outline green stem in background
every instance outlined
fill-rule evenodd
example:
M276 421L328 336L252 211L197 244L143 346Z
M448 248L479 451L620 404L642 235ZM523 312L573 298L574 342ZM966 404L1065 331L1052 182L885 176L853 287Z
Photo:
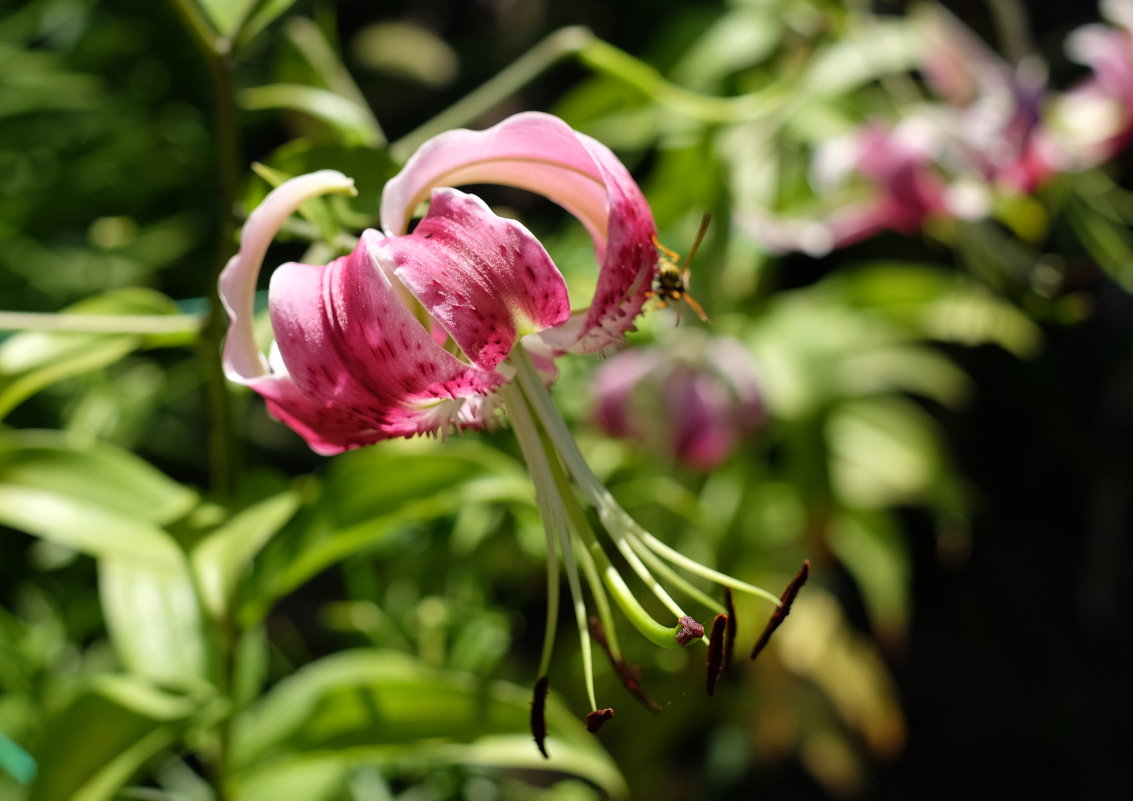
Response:
M390 154L396 162L404 162L423 143L434 136L450 129L465 126L523 88L559 62L577 53L595 39L593 33L585 27L573 26L555 31L478 88L447 108L435 117L390 145Z
M219 357L226 324L225 313L219 301L217 280L234 247L236 190L239 172L238 139L233 78L234 61L233 40L218 33L192 0L170 0L198 45L209 70L213 93L217 156L217 202L218 206L217 249L212 269L207 273L209 308L201 333L199 352L205 384L206 403L209 411L208 458L213 492L223 503L234 495L237 470L236 441L227 384ZM238 35L242 22L234 28Z
M235 493L235 480L238 473L235 432L229 392L220 356L227 319L217 291L219 275L235 247L235 212L237 185L240 173L239 147L233 75L235 62L234 41L255 6L250 4L230 37L220 36L192 0L170 0L198 44L209 71L212 85L217 156L217 243L212 268L206 275L209 309L204 321L198 345L209 417L208 458L213 493L223 503L231 500ZM228 760L231 748L231 717L226 717L217 726L215 741L207 756L211 783L217 801L227 801ZM217 681L218 689L227 696L232 690L238 629L229 613L221 622L220 636L223 660Z
M217 292L219 275L234 248L236 191L239 169L238 138L232 70L233 61L230 55L213 52L207 55L213 82L218 162L219 207L217 255L208 285L209 312L202 332L200 354L206 385L206 397L209 410L209 464L213 490L221 501L228 501L234 494L237 465L236 440L228 385L220 360L220 353L227 320Z
M16 312L0 312L0 331L38 331L105 334L163 335L185 333L195 335L202 327L205 318L195 315L116 315Z
M482 85L423 125L391 144L389 153L396 162L402 163L423 143L439 133L468 125L520 90L557 64L569 58L576 58L588 69L632 86L667 111L707 123L739 122L763 117L792 100L792 92L761 92L733 97L708 96L689 91L669 81L653 67L596 37L588 28L573 25L554 32Z

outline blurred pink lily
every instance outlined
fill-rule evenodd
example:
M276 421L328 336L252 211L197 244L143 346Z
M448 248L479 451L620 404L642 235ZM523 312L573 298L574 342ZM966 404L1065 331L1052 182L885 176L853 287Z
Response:
M709 337L694 329L672 342L621 351L603 363L593 374L593 387L597 400L594 419L610 434L643 444L652 452L704 473L714 470L734 452L744 438L761 427L767 419L755 364L749 352L739 340L725 336Z
M289 263L275 269L269 286L269 308L275 340L266 358L253 339L253 296L266 249L286 219L307 200L330 192L352 192L353 181L336 171L321 171L291 179L273 190L246 222L240 248L221 275L220 292L230 323L223 358L226 376L262 394L271 412L298 432L316 452L329 454L390 438L485 426L495 411L494 393L512 374L504 362L520 340L550 372L549 358L565 352L592 352L619 342L648 298L657 263L652 213L628 171L606 147L547 114L524 112L483 131L454 130L426 142L384 189L380 216L385 232L366 230L354 251L323 266ZM595 296L589 308L571 313L565 281L540 243L520 223L496 217L480 199L449 187L471 183L496 183L528 189L548 197L580 219L591 234L600 270ZM419 204L429 200L428 213L410 233L410 225Z
M948 183L936 162L942 144L938 129L930 119L913 117L892 128L872 123L821 144L812 164L812 182L822 196L846 199L816 218L782 218L758 210L738 214L735 222L772 251L799 250L815 257L866 239L888 229L907 235L918 232L930 217L979 217L986 211L982 195L964 182Z
M1094 74L1053 101L1043 131L1043 152L1052 171L1078 171L1100 164L1125 147L1133 136L1133 0L1103 0L1100 5L1103 15L1114 25L1091 24L1075 29L1066 40L1065 50L1070 58L1089 67Z

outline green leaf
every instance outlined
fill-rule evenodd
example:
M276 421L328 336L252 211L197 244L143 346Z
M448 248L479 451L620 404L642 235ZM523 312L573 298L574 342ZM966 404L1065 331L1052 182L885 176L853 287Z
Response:
M41 746L35 753L40 769L27 801L107 801L152 758L174 743L197 706L193 702L161 692L143 682L128 677L103 676L48 723Z
M923 44L905 19L881 20L874 18L866 21L819 50L811 59L803 84L803 91L810 91L820 96L829 97L846 93L877 78L906 71L917 67L923 59Z
M190 574L188 561L180 551L176 551L177 559L170 563L158 565L150 561L118 556L106 556L98 560L100 597L108 631L117 656L128 670L161 684L193 689L201 688L207 680L211 654L216 650L209 636L217 637L215 627L206 626L200 600Z
M33 394L66 378L107 367L139 348L175 345L191 342L196 334L190 330L172 333L92 333L73 331L26 331L15 335L0 343L0 419ZM129 326L131 316L178 315L179 310L171 300L160 293L138 288L118 290L84 300L62 310L66 315L103 315L123 317L124 328Z
M206 18L221 35L228 38L234 37L240 27L260 0L193 0L194 4L201 10Z
M486 683L469 674L432 670L401 654L371 650L359 650L332 655L303 668L279 684L253 708L236 719L233 732L234 795L244 801L270 798L268 791L287 787L278 781L282 771L292 771L330 783L335 769L343 771L353 765L407 758L424 758L444 762L569 772L592 781L612 796L625 796L625 786L614 764L581 722L552 697L547 706L549 761L540 756L528 733L531 690L502 682Z
M841 514L832 519L828 527L827 540L833 552L852 575L862 595L873 626L881 639L904 637L909 611L910 559L902 532L888 515L878 512L854 512Z
M248 18L240 29L238 39L241 46L245 45L294 5L295 0L259 0L255 10Z
M183 559L181 551L161 526L184 515L197 501L196 493L172 481L130 453L115 447L54 431L5 432L0 438L0 522L92 556L118 556L163 569L176 568Z
M720 16L712 25L687 51L672 71L673 78L682 85L698 89L714 88L719 81L742 70L748 69L767 59L781 43L786 21L769 6L739 6Z
M222 618L239 581L250 568L254 557L267 542L294 514L299 507L299 494L288 490L240 512L208 535L193 549L191 560L200 584L203 601L208 612L216 619Z
M334 460L325 479L322 494L292 526L274 540L257 561L254 587L250 591L251 606L247 613L253 620L263 615L272 601L286 594L331 565L361 551L381 545L409 526L453 514L471 504L520 504L528 506L532 503L532 488L521 464L474 440L448 441L440 448L428 440L403 443L392 442L344 454Z
M376 148L384 143L384 136L369 110L357 102L325 89L297 84L274 84L241 90L238 96L240 104L246 110L288 109L305 113L324 123L337 132L347 144L363 145Z
M17 486L37 489L100 507L108 511L158 525L168 524L186 514L199 501L196 492L172 480L143 460L122 448L65 432L24 430L3 432L0 436L0 486Z
M826 432L830 454L830 472L831 482L842 501L853 508L872 509L923 500L938 478L941 467L941 456L935 421L916 404L899 397L880 397L843 402L831 413Z
M371 227L378 224L378 214L383 186L398 170L385 150L334 142L320 142L307 139L296 139L280 147L264 161L280 175L293 176L327 168L337 170L355 179L358 195L351 197L337 196L324 198L333 209L338 212L343 224L353 228ZM252 209L262 201L263 195L258 186L252 186L245 202L247 208Z
M964 275L948 272L932 266L901 262L875 262L843 270L822 285L833 303L843 301L907 326L927 338L966 345L995 344L1023 357L1035 353L1041 341L1041 330L1031 319L1008 301L996 295L984 285Z

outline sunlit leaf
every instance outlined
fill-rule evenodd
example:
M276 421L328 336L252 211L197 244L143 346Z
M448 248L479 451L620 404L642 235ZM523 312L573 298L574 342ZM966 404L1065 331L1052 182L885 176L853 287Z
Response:
M294 17L287 25L285 30L288 40L298 52L310 70L310 81L300 81L324 88L333 93L351 101L368 116L370 129L377 135L376 144L386 144L385 136L378 121L370 109L367 98L359 88L343 62L339 50L328 40L324 30L313 21L304 17Z
M426 441L400 445L392 442L342 455L333 462L325 478L321 496L266 549L256 565L255 583L249 589L252 616L260 616L274 599L283 596L329 566L353 554L380 546L410 525L450 515L472 503L531 504L532 488L523 467L499 452L470 440L446 442L441 449Z
M236 34L239 27L257 4L259 0L192 0L193 4L203 11L204 15L216 30L226 37L231 37Z
M812 57L804 81L806 89L820 95L830 96L844 93L882 76L899 73L917 67L923 58L923 45L905 19L891 19L867 18L846 34L822 48Z
M849 506L862 508L877 508L922 500L937 478L941 461L940 446L932 418L915 404L900 397L879 397L846 402L838 406L831 415L826 431L830 456L830 479L839 497Z
M377 225L382 189L389 178L396 173L397 168L384 149L378 150L369 147L333 142L321 142L308 139L294 139L276 150L265 160L265 164L282 175L291 176L312 172L319 169L335 169L354 179L358 195L350 197L337 195L322 199L337 213L343 224L352 228L363 228ZM245 202L248 209L253 208L263 199L264 193L259 186L249 186L249 193Z
M428 669L412 659L396 653L364 650L340 653L311 664L277 685L262 701L236 720L233 743L234 786L239 799L268 799L267 788L280 788L275 772L295 769L298 775L332 784L334 769L407 757L450 763L557 771L582 776L606 790L612 796L623 796L626 790L616 767L579 720L552 698L547 708L549 761L540 756L528 733L531 690L501 682L486 683L469 674ZM325 771L311 767L323 763Z
M138 348L187 344L196 338L195 323L180 315L174 302L159 293L139 288L114 291L86 299L63 310L66 315L106 315L106 332L52 331L28 331L14 335L0 343L0 417L35 393L65 378L107 367ZM147 316L142 323L129 318L140 315ZM115 326L131 333L115 333ZM159 316L169 316L168 325ZM90 323L96 326L100 321L96 319Z
M706 88L732 74L760 63L773 53L782 40L785 20L769 6L744 6L740 5L720 16L683 56L672 72L673 78L680 83L691 88Z
M241 27L238 39L241 44L245 44L251 40L287 11L294 4L296 0L258 0L253 12Z
M894 685L874 644L858 632L847 622L837 601L819 586L808 586L793 605L790 622L779 630L775 644L782 662L787 669L813 682L823 690L847 725L860 734L872 752L881 757L892 756L899 752L905 740L905 725Z
M865 603L873 626L880 639L892 641L904 638L909 612L910 557L902 533L889 515L873 512L843 513L829 523L827 539L833 552L853 576Z
M196 708L196 704L176 696L169 695L135 679L117 676L103 676L48 723L41 745L34 753L41 769L30 790L28 801L109 801L125 783L129 781L145 763L173 743Z
M185 687L199 687L206 680L209 668L210 634L216 633L213 627L207 627L186 558L178 552L179 559L169 564L156 565L152 562L119 556L104 556L98 560L100 597L108 631L116 653L126 668L137 674L163 684Z
M8 433L0 437L0 522L29 533L94 556L118 556L165 568L176 565L181 557L179 549L160 525L184 514L196 501L195 493L176 484L131 454L111 446L49 432Z
M369 111L355 101L324 89L296 84L275 84L245 89L239 93L240 106L248 110L284 109L303 112L322 122L341 135L346 143L377 147L384 143L384 137Z
M213 617L221 618L241 578L250 568L252 559L272 536L292 517L299 505L299 495L294 492L283 492L240 512L227 522L208 535L192 551L192 564L199 580L204 604Z
M356 33L351 43L351 49L361 66L384 73L411 80L435 90L447 86L458 76L459 62L453 47L442 38L424 26L407 21L387 21L367 26Z
M142 521L162 525L172 522L187 513L198 500L197 492L174 481L132 453L108 443L99 442L77 435L47 430L25 430L0 432L0 485L33 488L54 494L61 499L70 498Z

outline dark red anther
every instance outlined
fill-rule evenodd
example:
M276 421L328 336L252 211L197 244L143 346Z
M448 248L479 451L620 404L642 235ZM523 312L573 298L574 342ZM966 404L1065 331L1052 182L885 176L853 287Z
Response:
M789 614L791 607L801 588L806 582L809 576L810 564L809 560L805 560L801 568L781 596L780 605L772 615L752 650L751 659L755 659L768 643L772 635L783 622Z
M684 646L693 641L704 637L704 630L703 626L691 617L686 615L678 620L677 631L675 637L676 641L679 645Z
M723 663L725 632L730 627L728 618L726 614L718 614L714 619L709 640L707 656L706 690L708 695L712 697L718 679L721 673Z
M605 723L614 717L614 712L613 708L604 708L587 713L586 722L587 730L592 733L597 733Z
M729 587L724 587L724 600L728 623L725 634L723 653L723 669L730 669L732 664L737 629L736 616L732 592Z
M545 710L549 684L548 676L542 676L536 681L534 688L530 721L531 730L538 749L545 758L549 758L545 745L547 730L545 715Z

